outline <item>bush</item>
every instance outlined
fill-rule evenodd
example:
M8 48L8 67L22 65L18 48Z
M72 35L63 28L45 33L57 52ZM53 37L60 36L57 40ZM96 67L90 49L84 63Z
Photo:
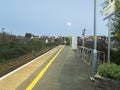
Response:
M28 35L28 37L26 36L27 38L19 36L17 36L9 35L8 33L4 32L2 33L0 33L0 63L2 63L10 60L14 58L16 58L29 53L37 52L45 48L51 47L59 44L60 43L59 40L56 44L56 42L50 43L46 43L39 39L30 39ZM26 33L29 34L31 33Z
M98 69L99 76L100 75L103 77L110 78L111 79L120 80L120 66L119 66L115 64L111 64L105 63L106 64L101 64Z
M116 50L118 51L112 51L111 49L111 58L112 62L114 62L118 65L120 65L120 49Z

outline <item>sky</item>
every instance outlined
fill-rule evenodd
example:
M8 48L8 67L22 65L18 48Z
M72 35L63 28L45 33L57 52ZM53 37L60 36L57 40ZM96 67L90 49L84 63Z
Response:
M68 35L77 36L82 36L82 32L85 27L86 31L86 36L90 36L93 35L94 31L93 27L94 23L94 0L0 0L0 33L2 30L1 28L5 28L4 31L8 32L6 33L11 33L15 35L25 35L25 33L33 33L31 34L42 36L40 35L57 36L70 36ZM107 36L108 34L107 25L106 27L107 21L103 21L103 17L101 13L99 12L102 10L101 3L105 0L97 0L97 35Z

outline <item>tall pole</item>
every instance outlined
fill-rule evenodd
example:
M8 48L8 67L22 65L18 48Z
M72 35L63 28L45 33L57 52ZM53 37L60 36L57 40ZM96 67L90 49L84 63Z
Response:
M98 62L97 57L97 49L96 51L97 47L97 30L96 23L97 13L96 15L97 9L96 10L97 6L96 8L97 4L96 6L96 0L94 0L94 44L93 57L93 77L97 72L97 66Z
M85 41L85 30L84 28L82 33L83 37L83 42L82 46L84 47Z
M108 63L110 63L110 49L111 37L111 17L109 17L108 20ZM109 5L111 2L111 0L109 0Z
M70 45L72 48L72 33L70 36ZM71 31L71 24L70 26L70 33Z
M68 22L67 24L69 28L69 29L71 33L71 22ZM72 46L72 36L70 34L70 46Z
M111 18L109 16L108 21L109 25L108 26L108 63L110 63L110 49L111 37L111 20L110 22Z

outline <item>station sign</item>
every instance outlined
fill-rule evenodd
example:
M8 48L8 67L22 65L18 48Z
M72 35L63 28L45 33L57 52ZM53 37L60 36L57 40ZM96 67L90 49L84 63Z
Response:
M114 0L111 2L110 3L107 7L103 9L103 20L105 20L113 15L115 11L115 1Z

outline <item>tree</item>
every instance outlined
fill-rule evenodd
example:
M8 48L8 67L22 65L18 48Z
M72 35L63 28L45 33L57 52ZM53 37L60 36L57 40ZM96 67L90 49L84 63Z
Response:
M113 18L113 23L114 29L113 33L116 40L119 41L120 41L120 1L116 0L114 1L116 1L115 4L116 8L115 6L115 18Z
M25 36L27 38L31 38L33 35L30 33L26 33Z
M7 46L8 45L10 41L10 37L8 36L11 36L7 33L3 31L0 33L0 45Z
M66 37L66 45L70 45L71 36L67 36L69 37Z
M120 0L115 0L115 14L112 18L112 26L113 26L112 30L112 34L116 41L120 41ZM107 5L108 7L109 1L109 0L105 0L102 4L103 10ZM114 0L112 0L112 1L113 1Z
M109 3L109 0L106 0L101 4L103 8L107 7Z
M115 12L114 17L113 15L111 20L112 26L111 24L112 27L112 33L113 37L116 41L120 42L120 0L115 0ZM120 53L120 45L116 48L118 48L118 51L113 51L112 49L111 54L111 60L116 63L120 65L120 55L119 57ZM109 0L105 0L102 4L103 10L107 5L108 7L109 1Z

